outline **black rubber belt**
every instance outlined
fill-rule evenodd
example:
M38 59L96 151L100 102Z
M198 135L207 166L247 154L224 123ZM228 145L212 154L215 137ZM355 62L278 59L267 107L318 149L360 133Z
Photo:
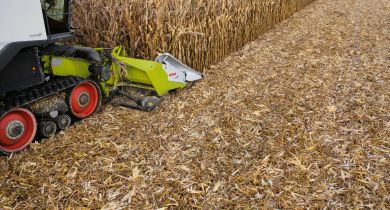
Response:
M0 117L10 110L13 109L24 106L37 101L41 99L52 95L67 89L75 86L85 80L79 77L62 77L60 78L55 78L49 81L42 84L23 91L20 91L6 94L6 96L0 99L0 113Z

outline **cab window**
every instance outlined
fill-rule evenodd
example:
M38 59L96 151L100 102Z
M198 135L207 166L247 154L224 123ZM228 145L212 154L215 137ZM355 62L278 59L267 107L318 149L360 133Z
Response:
M69 19L68 21L69 13L69 6L67 2L69 0L41 0L41 3L43 12L45 19L46 27L48 35L52 35L56 34L69 32Z

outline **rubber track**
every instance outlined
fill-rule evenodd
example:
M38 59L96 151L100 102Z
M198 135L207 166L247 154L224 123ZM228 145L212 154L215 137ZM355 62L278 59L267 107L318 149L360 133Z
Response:
M59 78L54 78L49 81L42 84L23 91L9 93L4 97L0 99L0 117L7 112L12 109L25 106L29 104L37 101L44 98L55 94L75 86L85 80L79 77L61 77Z

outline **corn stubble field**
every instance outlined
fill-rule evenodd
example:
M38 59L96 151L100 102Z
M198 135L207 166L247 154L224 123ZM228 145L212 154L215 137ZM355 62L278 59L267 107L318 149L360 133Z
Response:
M319 208L354 209L390 209L390 81L390 0L317 0L304 8L308 1L209 1L124 1L100 1L86 0L76 6L78 23L86 37L81 41L95 46L123 44L137 57L154 57L156 52L169 51L194 67L204 70L205 78L191 89L175 93L165 98L160 108L150 114L106 105L100 113L47 140L36 143L20 154L0 158L0 207L7 209L58 209L84 207L94 209L287 209ZM299 8L303 8L289 19L270 29L278 22ZM208 66L222 59L219 64Z

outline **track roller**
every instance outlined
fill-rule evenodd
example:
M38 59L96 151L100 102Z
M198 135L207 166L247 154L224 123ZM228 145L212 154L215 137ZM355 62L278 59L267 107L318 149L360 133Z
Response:
M102 96L100 88L96 83L90 80L88 80L79 84L71 90L68 96L67 102L69 106L71 114L75 117L81 119L86 118L94 114L100 107L102 99Z
M57 130L57 124L51 121L44 121L40 123L39 127L39 131L42 136L48 138L54 136Z
M36 119L32 113L28 110L23 108L18 108L8 112L0 118L0 151L7 154L21 151L29 145L33 140L35 136L37 129L37 124Z
M68 115L62 115L55 118L55 122L56 122L58 128L62 130L66 130L71 125L71 121L72 121L70 116Z
M161 99L155 96L147 96L142 93L136 92L126 92L122 90L118 90L118 94L125 97L126 98L135 103L130 103L126 101L122 100L118 102L114 102L114 104L129 108L150 112L157 108L160 104L161 103Z
M142 101L140 105L145 109L149 111L151 111L158 107L161 102L161 101L158 97L152 96L148 96L150 97L145 97Z

